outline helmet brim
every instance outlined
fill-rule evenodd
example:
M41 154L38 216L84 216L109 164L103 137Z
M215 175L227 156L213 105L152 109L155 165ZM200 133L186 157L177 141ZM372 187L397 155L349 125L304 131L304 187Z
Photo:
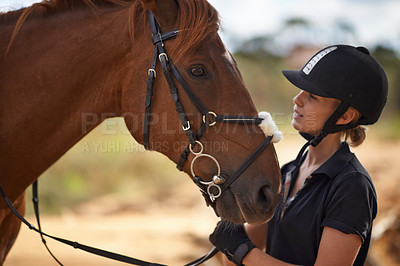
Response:
M282 72L283 74L292 84L300 89L308 92L322 97L333 98L331 95L323 90L323 88L319 87L308 80L307 79L305 74L300 70L283 70Z

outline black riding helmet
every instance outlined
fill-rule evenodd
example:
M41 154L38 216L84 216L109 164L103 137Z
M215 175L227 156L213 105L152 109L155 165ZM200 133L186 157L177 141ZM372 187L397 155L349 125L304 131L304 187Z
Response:
M334 133L361 125L367 125L374 124L380 116L387 100L388 88L388 81L385 73L382 67L377 60L373 58L365 47L355 47L347 45L334 45L323 49L314 55L301 70L283 70L282 73L287 79L297 87L303 90L319 96L333 98L337 99L341 101L340 105L326 122L319 136L312 136L307 134L301 133L313 146L318 145L323 138L328 134ZM361 113L360 119L356 122L343 125L336 125L337 120L345 113L351 105Z

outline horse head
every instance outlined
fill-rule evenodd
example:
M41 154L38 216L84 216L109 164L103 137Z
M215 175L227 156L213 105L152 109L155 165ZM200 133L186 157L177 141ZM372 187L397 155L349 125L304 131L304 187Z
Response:
M236 178L221 191L222 184L237 172L266 138L262 130L254 124L242 124L240 118L257 116L257 112L234 59L223 43L218 35L219 24L217 11L205 0L188 1L180 0L142 0L142 17L146 20L145 27L135 27L133 34L133 49L145 46L142 62L138 59L135 70L148 74L146 86L145 76L130 81L140 88L134 96L127 86L123 91L123 101L122 105L126 123L133 136L148 148L165 154L183 170L198 182L208 201L222 218L239 223L260 223L269 219L273 214L279 197L280 187L280 172L273 144L268 144ZM219 122L232 115L236 117L233 124ZM143 115L134 118L130 114L133 108L137 114L140 108ZM153 14L156 22L151 26ZM142 112L147 108L147 114Z

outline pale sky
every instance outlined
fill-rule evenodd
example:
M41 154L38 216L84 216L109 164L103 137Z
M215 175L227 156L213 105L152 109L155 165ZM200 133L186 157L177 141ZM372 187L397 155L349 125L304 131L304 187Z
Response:
M400 51L400 0L245 0L208 0L220 12L222 23L222 29L221 36L229 48L233 49L233 40L238 39L248 39L252 37L280 32L284 21L291 17L301 17L312 23L315 28L314 37L311 41L320 42L345 42L349 44L358 45L373 46L378 43L387 45ZM346 22L354 27L357 34L355 39L342 40L334 35L337 28L337 22ZM40 0L0 0L0 11L18 9L24 6L28 6ZM306 36L291 36L285 38L309 38Z
M355 28L357 35L354 45L362 45L369 46L378 43L384 43L400 51L400 0L249 0L245 1L241 0L209 0L220 13L222 20L222 25L228 35L248 38L257 35L276 33L282 29L282 23L291 17L301 17L312 23L316 27L322 38L326 35L329 35L330 41L335 41L340 42L340 39L335 39L335 25L339 22L345 22L350 24ZM225 35L223 31L221 35Z

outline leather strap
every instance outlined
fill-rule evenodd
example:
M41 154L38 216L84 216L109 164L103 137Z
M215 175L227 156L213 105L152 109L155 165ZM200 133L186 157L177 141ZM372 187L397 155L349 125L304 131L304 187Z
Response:
M28 222L17 210L12 203L5 194L1 186L0 189L0 194L7 205L10 209L18 218L22 222L30 229L38 233L39 233L46 248L51 255L59 265L63 265L53 254L49 249L44 238L44 236L48 237L56 241L87 252L96 255L118 261L123 262L134 265L145 266L167 266L163 264L154 263L145 261L111 252L96 248L81 244L75 241L72 241L54 236L48 234L42 231L40 221L39 213L39 209L38 202L39 204L38 193L38 183L36 179L32 186L32 195L36 219L38 224L38 228ZM204 262L214 256L218 251L214 246L208 253L201 257L185 265L188 266L195 266L200 264Z
M38 229L42 242L49 253L53 258L59 265L63 265L62 264L55 256L51 251L49 248L42 232L40 220L39 210L39 206L38 187L38 181L36 180L32 185L32 200L34 208L35 215L38 227Z
M154 46L155 45L159 42L162 42L167 40L170 39L174 38L178 35L179 31L180 30L173 30L175 31L171 31L164 34L156 34L152 36L152 41Z
M156 66L158 53L158 47L155 47L152 62L151 68L149 69L148 74L147 86L145 104L144 122L143 131L143 142L145 149L150 150L149 143L149 128L150 122L151 106L151 102L153 94L154 80L156 76Z
M170 88L170 92L175 103L176 109L182 125L191 145L195 145L195 141L197 140L188 120L182 104L179 99L179 96L170 71L174 72L174 76L178 76L177 78L187 93L191 93L190 89L174 66L170 62L165 52L163 41L176 37L179 31L173 31L162 34L160 32L159 27L151 11L149 11L149 22L152 35L152 40L156 50L154 51L152 68L155 72L157 57L159 58L164 75ZM149 149L149 124L151 99L153 91L153 84L154 82L153 71L149 71L149 76L146 95L144 124L143 133L143 142L146 149ZM191 98L195 105L201 108L200 112L206 110L194 94L192 92Z
M248 158L239 168L238 170L223 183L221 187L222 193L242 174L244 170L246 170L254 161L265 149L270 143L273 137L274 136L270 136L264 140L260 145Z
M19 213L5 194L2 188L0 186L0 193L3 199L12 212L26 225L32 230L40 234L42 238L45 236L50 238L54 240L84 251L100 256L114 260L134 265L149 266L166 266L161 264L147 262L115 253L95 248L72 241L50 235L42 231L31 224ZM34 193L37 197L37 186L33 186ZM61 266L63 264L56 259L57 263ZM37 219L39 222L38 214L35 210L35 214L37 215ZM39 228L41 227L39 224Z
M187 95L191 100L192 102L203 115L205 115L208 113L208 109L207 109L193 92L190 88L174 65L171 65L171 69L173 74L177 80L184 90Z
M216 122L233 123L250 124L259 125L263 120L263 118L257 117L239 116L221 115L219 117L218 115L215 119Z
M196 266L201 264L208 260L214 256L219 252L217 248L215 247L213 247L208 253L201 257L185 265L186 266Z
M224 115L220 115L215 117L215 122L226 123L238 123L242 124L259 125L262 121L263 119L259 117L236 116ZM183 167L183 165L187 159L189 154L190 154L189 146L188 145L184 152L181 154L177 164L177 169L181 171L182 171ZM203 123L199 130L196 133L196 139L200 139L206 129L207 123Z

